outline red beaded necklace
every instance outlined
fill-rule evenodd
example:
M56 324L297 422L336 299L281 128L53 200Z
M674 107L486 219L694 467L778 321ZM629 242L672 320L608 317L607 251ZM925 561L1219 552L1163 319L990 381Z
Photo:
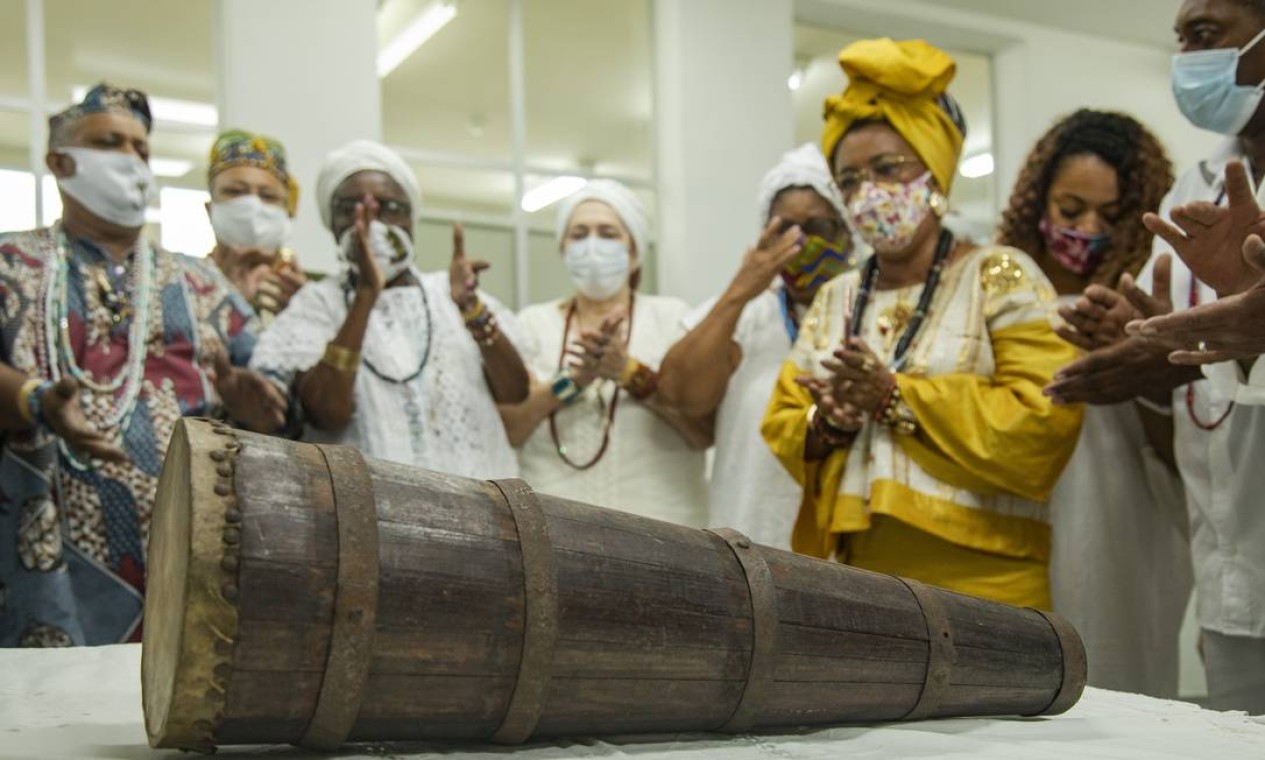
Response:
M594 467L606 453L610 442L610 435L620 396L620 388L616 387L604 422L601 447L591 460L579 464L568 457L566 447L560 440L556 422L556 410L549 415L549 427L552 440L558 455L565 463L576 470L583 471ZM576 313L576 301L573 299L568 309L565 321L558 366L560 370L565 366L567 347L572 321ZM625 348L630 344L635 304L635 294L630 296L628 315L628 329L624 341Z

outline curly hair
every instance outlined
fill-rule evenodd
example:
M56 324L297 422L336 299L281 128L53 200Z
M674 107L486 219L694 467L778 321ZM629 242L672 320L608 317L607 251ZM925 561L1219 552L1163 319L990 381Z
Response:
M1045 253L1045 243L1038 226L1047 209L1047 194L1056 174L1065 161L1075 156L1094 155L1116 170L1120 189L1120 221L1115 225L1111 238L1111 246L1101 264L1092 274L1091 281L1113 287L1125 272L1136 275L1149 258L1153 236L1142 224L1143 213L1156 211L1174 181L1172 166L1159 140L1135 119L1121 113L1081 109L1060 121L1037 141L1020 173L998 231L998 242L1024 251L1038 257Z

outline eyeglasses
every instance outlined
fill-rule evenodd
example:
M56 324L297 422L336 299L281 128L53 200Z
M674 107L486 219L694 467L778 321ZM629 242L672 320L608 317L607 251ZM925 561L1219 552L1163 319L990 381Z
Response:
M815 236L826 240L835 241L843 231L843 225L839 220L824 218L812 218L798 222L784 219L777 232L784 233L794 226L798 226L805 236Z
M411 219L411 204L387 198L375 198L378 204L378 214L380 218L400 219L407 220ZM333 217L338 218L345 218L354 216L357 206L363 202L363 198L340 198L333 201L332 205Z
M878 156L870 161L868 166L859 168L847 168L840 171L835 178L840 191L846 198L856 192L864 181L894 183L906 183L915 179L926 170L924 164L916 158L894 154Z

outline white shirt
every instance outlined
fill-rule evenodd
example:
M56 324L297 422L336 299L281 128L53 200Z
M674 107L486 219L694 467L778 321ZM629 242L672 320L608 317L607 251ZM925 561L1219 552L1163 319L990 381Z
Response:
M1186 510L1180 480L1149 448L1134 402L1119 404L1087 407L1076 448L1051 495L1052 548L1049 574L1054 610L1068 619L1081 635L1091 665L1089 679L1093 686L1166 698L1177 697L1179 636L1192 584ZM1065 303L1076 301L1077 295L1059 298Z
M1227 635L1265 638L1265 504L1265 407L1240 403L1230 407L1239 392L1228 393L1223 374L1237 369L1211 369L1211 375L1223 378L1219 384L1201 380L1173 392L1176 455L1185 488L1191 525L1191 545L1197 592L1197 615L1201 627ZM1161 214L1167 219L1172 207L1197 200L1218 201L1226 162L1241 155L1237 141L1229 141L1210 159L1183 173L1162 205ZM1192 272L1173 254L1171 294L1176 311L1189 308ZM1138 282L1149 289L1151 268L1157 256L1172 249L1157 236L1151 260ZM1215 301L1216 293L1204 283L1196 282L1198 303ZM1202 429L1196 420L1207 426L1222 420L1213 430Z
M354 388L354 413L348 427L334 433L307 426L303 441L345 444L359 448L367 457L413 465L450 474L483 479L517 477L518 466L484 375L481 351L465 327L459 311L451 299L448 272L414 273L422 286L385 288L371 311ZM250 364L289 390L297 373L313 368L348 316L348 298L338 277L306 284L260 338ZM479 295L496 316L501 330L521 351L525 341L515 317L490 295Z
M742 359L729 380L726 392L717 413L714 462L710 484L708 525L712 527L732 527L758 543L789 551L791 534L803 491L776 459L761 436L760 429L779 371L793 344L784 322L779 286L760 295L745 306L734 331L733 340L741 347ZM700 324L718 301L713 298L688 314L684 321L685 329L692 330Z
M608 380L591 384L575 402L553 414L559 441L571 461L581 465L593 459L601 448L607 413L617 393L619 397L605 453L595 465L582 471L564 462L552 437L549 418L541 422L518 451L522 477L539 492L693 527L703 527L706 515L705 452L691 448L675 428ZM675 298L638 294L634 304L629 355L656 369L669 348L682 336L681 321L689 306ZM565 302L559 300L528 307L519 314L531 348L524 358L539 382L549 383L559 368L566 314ZM568 342L573 342L579 335L574 324Z

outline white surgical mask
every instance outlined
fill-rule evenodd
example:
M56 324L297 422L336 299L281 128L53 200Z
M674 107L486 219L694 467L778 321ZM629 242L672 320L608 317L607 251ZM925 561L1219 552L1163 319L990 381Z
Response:
M630 269L630 256L627 244L620 240L604 238L593 235L581 240L573 240L567 243L564 252L564 262L578 290L587 297L594 300L604 300L616 295L628 281Z
M277 205L266 203L257 195L250 194L224 202L211 203L210 219L217 241L230 247L246 249L276 250L287 242L291 231L291 219L285 210Z
M78 147L56 148L56 152L72 157L75 164L75 175L56 179L60 189L98 217L123 227L139 228L144 224L145 212L154 187L154 177L147 163L136 155L117 151Z
M1182 113L1194 126L1229 136L1238 135L1251 119L1260 104L1265 81L1253 87L1237 84L1239 60L1265 37L1264 29L1241 49L1226 48L1174 54L1172 66L1172 91Z
M383 274L385 282L390 282L408 269L414 259L414 253L412 240L405 230L395 225L388 225L376 219L371 221L369 231L370 252ZM355 248L357 244L356 229L352 225L340 237L341 257L352 273L358 273L357 254Z

